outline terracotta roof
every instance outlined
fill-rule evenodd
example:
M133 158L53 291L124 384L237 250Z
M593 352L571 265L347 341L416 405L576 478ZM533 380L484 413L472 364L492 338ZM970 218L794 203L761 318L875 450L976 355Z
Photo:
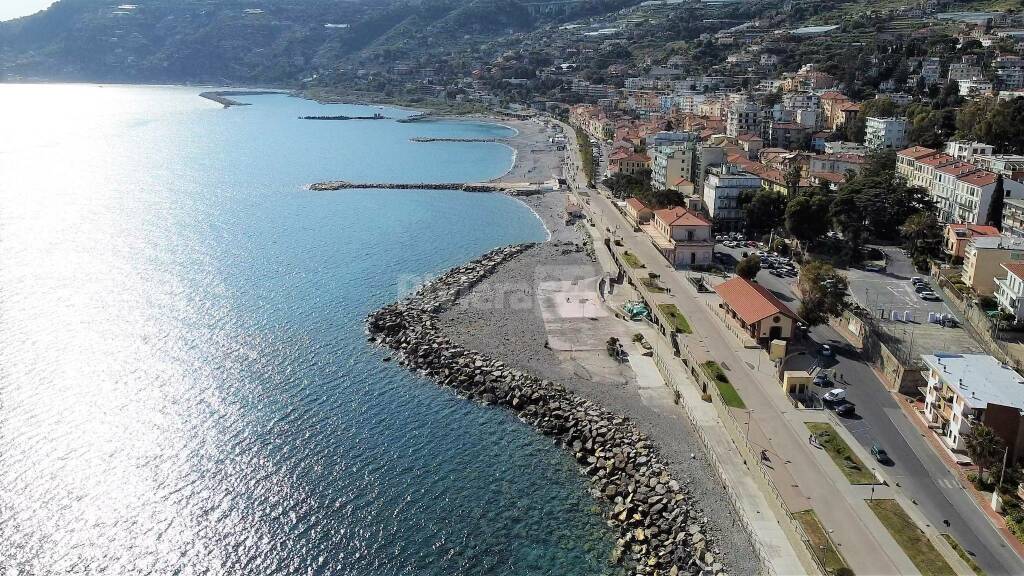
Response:
M956 162L956 158L943 153L937 153L933 155L918 159L918 162L933 167L944 166Z
M958 177L958 180L970 185L981 187L992 185L998 180L998 175L986 170L977 170L977 171Z
M752 324L771 316L778 315L783 315L796 320L800 320L789 308L767 289L760 285L737 276L719 285L714 288L725 303L747 324Z
M809 175L818 179L841 184L845 183L846 179L845 175L834 172L814 172Z
M631 197L626 200L626 204L638 212L643 210L647 210L648 208L643 202L638 199L634 197Z
M694 184L685 178L680 178L672 184L674 185L672 186L688 185L692 186Z
M858 111L860 110L860 103L848 102L839 105L839 111L849 111L853 110Z
M699 215L684 208L680 207L674 207L655 211L655 217L669 226L691 226L706 225L711 226L709 222Z
M975 171L979 169L975 165L962 162L955 162L940 167L935 170L945 174L954 176L958 178Z
M849 100L849 97L837 91L833 91L829 90L822 93L820 97L821 100Z
M933 149L920 146L914 146L897 152L899 156L907 157L915 159L918 159L938 153Z
M1024 279L1024 263L1020 262L1007 262L1000 265L1007 270L1011 274L1018 277Z
M1000 231L993 226L969 224L952 223L947 226L954 230L964 229L968 231L971 237L978 236L996 236L1000 235Z
M742 133L737 136L737 141L751 141L749 142L758 141L763 141L763 139L753 134L746 133Z

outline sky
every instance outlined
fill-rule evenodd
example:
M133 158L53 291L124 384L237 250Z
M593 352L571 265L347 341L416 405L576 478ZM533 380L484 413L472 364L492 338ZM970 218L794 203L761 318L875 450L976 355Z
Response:
M46 8L54 2L54 0L0 0L0 21L7 20L31 14L37 12Z

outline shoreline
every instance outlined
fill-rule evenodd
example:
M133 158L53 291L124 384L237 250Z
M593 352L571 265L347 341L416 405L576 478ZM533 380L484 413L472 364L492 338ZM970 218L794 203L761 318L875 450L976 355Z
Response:
M553 438L575 459L581 472L590 479L592 496L606 503L605 519L620 532L610 560L615 564L626 564L634 574L642 575L687 573L695 569L724 576L724 567L717 561L717 550L705 533L706 517L692 510L688 487L672 478L657 449L629 418L620 416L550 380L540 378L452 341L439 326L439 315L453 308L468 292L507 263L536 248L536 244L519 244L491 251L465 265L451 269L410 296L370 314L367 326L370 342L394 350L400 364L427 377L463 397L510 410L540 433Z

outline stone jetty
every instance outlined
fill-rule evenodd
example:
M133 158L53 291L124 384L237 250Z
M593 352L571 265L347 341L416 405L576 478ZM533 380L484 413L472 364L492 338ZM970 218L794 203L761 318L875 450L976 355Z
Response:
M238 90L234 91L209 91L200 93L199 96L221 104L226 108L234 106L246 106L251 104L234 100L231 96L252 96L276 94L283 94L286 92L265 90L255 90L245 91Z
M724 567L716 558L717 550L709 540L705 530L706 520L690 501L686 487L672 479L656 450L628 419L616 415L566 390L562 385L530 375L454 343L439 328L438 316L504 263L533 248L533 243L496 249L467 264L450 270L409 297L370 314L368 321L369 340L393 350L400 363L469 399L510 409L519 419L551 438L570 453L590 482L592 496L603 501L607 523L619 532L611 561L625 564L634 574L651 576L724 575Z
M311 184L308 188L312 191L331 191L351 189L415 189L438 190L455 190L471 192L491 192L504 191L508 186L483 183L356 183L344 181L329 181Z
M342 121L345 120L386 120L391 118L378 113L371 116L348 116L344 115L324 116L300 116L299 119L306 120Z
M434 137L414 137L409 139L410 141L419 143L436 142L451 142L474 143L497 143L506 142L508 139L500 138L456 138Z

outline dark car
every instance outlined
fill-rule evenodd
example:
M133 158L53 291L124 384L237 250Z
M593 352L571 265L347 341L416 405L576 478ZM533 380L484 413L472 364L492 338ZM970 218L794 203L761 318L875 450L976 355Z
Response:
M931 286L926 283L919 283L915 285L915 292L920 293L933 291L932 290Z
M871 448L871 454L878 462L883 463L887 463L891 461L886 451L877 444L873 444Z
M838 416L847 417L853 416L855 413L855 405L849 402L842 404L835 407L835 412Z

